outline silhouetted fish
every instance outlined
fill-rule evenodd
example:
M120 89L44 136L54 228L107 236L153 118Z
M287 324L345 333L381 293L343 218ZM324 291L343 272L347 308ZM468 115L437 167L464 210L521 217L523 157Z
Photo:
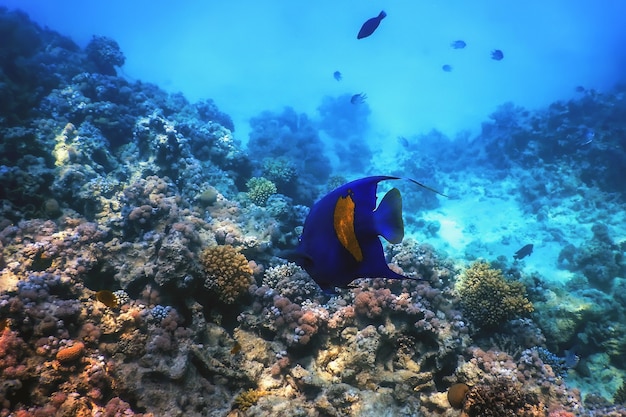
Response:
M338 81L341 81L342 79L342 75L340 71L336 71L333 73L333 77Z
M533 250L533 244L527 244L516 252L512 257L516 260L524 259L523 258L532 254Z
M374 277L397 279L410 279L389 269L384 254L379 235L392 243L400 243L404 235L402 215L402 199L399 191L395 188L386 193L376 208L376 191L378 183L385 180L395 180L401 178L388 176L375 176L358 179L339 187L325 196L312 207L306 219L297 250L285 256L304 268L325 293L333 293L336 287L344 288L357 278ZM407 179L415 184L442 195L444 195L412 179Z
M466 43L462 40L456 40L450 44L451 47L455 49L462 49L466 47Z
M376 30L380 23L382 19L386 17L386 13L382 10L377 17L371 18L366 21L362 26L357 35L357 39L361 39L369 36Z
M365 101L367 97L367 95L363 93L360 93L352 95L351 100L350 100L352 104L363 104Z
M451 65L447 64L446 64L442 66L442 70L445 72L451 72L453 68L452 67Z
M491 58L494 60L502 60L504 56L502 51L497 49L491 52Z
M410 146L409 142L407 138L403 136L398 136L398 141L402 147L407 148Z

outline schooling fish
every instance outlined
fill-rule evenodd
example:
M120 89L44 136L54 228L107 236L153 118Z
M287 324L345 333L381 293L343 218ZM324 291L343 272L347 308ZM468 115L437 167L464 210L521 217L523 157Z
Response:
M453 68L452 67L451 65L447 64L446 64L442 66L442 70L445 72L451 72Z
M527 256L531 255L533 251L533 244L527 244L516 252L512 257L516 260L520 260Z
M450 44L451 47L455 49L462 49L466 47L466 42L465 42L462 40L456 40Z
M400 193L396 187L387 192L376 208L376 192L378 183L385 180L395 180L401 178L389 176L373 176L356 180L339 187L325 196L312 207L305 221L304 227L297 249L287 257L303 267L325 293L334 293L335 287L345 288L357 278L374 277L397 279L410 279L388 269L379 235L392 243L400 243L405 235L402 217L402 202ZM407 180L441 195L444 195L412 179Z
M504 56L503 52L500 50L496 49L491 52L491 58L498 61L502 60Z
M356 105L365 103L367 96L365 93L360 93L352 95L350 100L351 104L355 104Z
M379 25L382 19L387 16L385 12L381 11L378 16L368 19L362 26L357 36L357 39L361 39L372 35Z

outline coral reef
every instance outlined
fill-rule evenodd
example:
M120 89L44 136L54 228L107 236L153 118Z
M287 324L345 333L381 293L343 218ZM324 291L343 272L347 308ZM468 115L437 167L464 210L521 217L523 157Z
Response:
M324 151L324 145L312 121L304 114L298 114L291 108L285 108L281 114L265 112L249 120L252 130L247 146L249 156L261 166L267 158L287 158L292 164L297 179L292 192L288 196L293 198L297 204L312 204L319 193L314 187L325 183L331 172L331 163ZM304 154L308 155L306 159L300 157Z
M125 58L117 42L114 40L104 36L94 36L87 45L85 49L88 58L95 64L97 71L105 75L116 75L115 67L122 67L125 61Z
M384 248L389 267L412 280L362 279L333 296L325 295L301 268L278 257L293 247L311 204L323 193L346 181L339 175L331 176L330 149L319 133L342 140L334 142L346 175L367 167L372 153L362 139L368 132L368 105L352 106L342 96L324 99L318 121L290 109L253 118L247 149L234 137L234 122L209 99L192 105L181 94L168 94L155 86L118 77L115 69L124 64L124 56L115 40L95 36L85 49L56 33L33 24L23 13L0 9L0 93L0 255L0 416L310 415L341 416L397 415L448 416L459 414L448 401L449 387L462 386L453 403L466 415L589 416L624 416L622 376L626 355L623 243L606 212L594 220L586 244L571 244L563 238L559 267L576 275L561 288L500 259L496 263L476 262L462 271L461 263L412 238ZM581 182L562 175L547 185L535 179L574 166L586 186L586 198L571 204L603 206L606 189L623 195L621 136L624 106L620 93L585 92L581 98L530 113L510 103L499 108L481 130L482 145L464 136L452 142L436 131L410 138L420 142L420 153L403 150L397 161L398 174L408 172L433 186L457 187L465 172L457 167L478 164L499 168L488 172L488 180L501 179L503 167L524 167L520 195L526 212L538 219L553 215L544 195L573 196ZM440 203L432 194L414 193L405 199L409 220L431 238L443 233L446 225L418 213ZM596 373L605 383L584 395L569 384L574 375L591 380ZM577 139L588 134L594 128L594 142L590 152L571 151ZM594 165L606 167L609 177L591 177ZM443 154L424 151L445 143ZM598 113L615 123L596 124Z
M607 293L611 293L615 278L622 277L626 274L626 261L623 256L623 251L621 247L625 243L616 244L613 240L610 235L609 227L602 223L597 223L592 226L593 238L582 247L577 248L570 244L561 250L558 260L560 267L573 271L582 273L588 281L591 286Z
M233 246L226 245L205 248L201 255L201 261L206 277L204 283L204 287L209 290L215 292L219 299L228 304L232 304L241 296L247 293L249 286L253 283L252 274L252 270L245 256L236 250Z
M539 400L538 396L532 393L522 391L518 384L508 380L500 379L492 383L475 386L468 392L466 401L464 406L464 410L469 417L500 417L504 416L517 417L538 417L546 415L545 405Z
M464 313L473 324L481 329L495 328L510 320L527 314L533 311L532 303L526 297L526 290L522 283L514 281L507 281L500 270L492 268L487 262L477 261L465 270L456 287Z
M275 184L271 181L263 177L254 177L247 181L246 185L248 188L247 196L253 203L259 206L266 206L268 200L271 196L277 192L277 188Z

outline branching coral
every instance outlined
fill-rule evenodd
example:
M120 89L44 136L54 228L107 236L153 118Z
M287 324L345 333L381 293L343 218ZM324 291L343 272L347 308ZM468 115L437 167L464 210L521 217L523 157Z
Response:
M523 283L507 281L500 270L491 268L489 264L479 260L465 270L456 287L465 314L473 324L482 329L497 327L507 321L524 315L533 311L533 305L526 297L526 291Z
M464 410L469 417L534 417L545 416L545 406L539 400L535 394L524 392L519 385L507 379L501 378L492 383L485 383L475 386L468 392Z
M252 274L252 270L245 256L236 250L233 246L227 245L207 247L201 254L201 260L206 276L204 283L205 288L209 289L217 294L221 300L228 304L234 303L237 298L246 293L249 287L253 283Z
M269 198L270 197L277 192L277 188L275 184L271 181L263 177L254 177L247 181L246 185L248 188L247 196L253 203L259 206L265 206Z

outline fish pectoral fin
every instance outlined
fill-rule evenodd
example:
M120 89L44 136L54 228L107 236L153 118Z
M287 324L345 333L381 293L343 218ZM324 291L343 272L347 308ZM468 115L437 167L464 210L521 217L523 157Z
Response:
M402 199L398 189L394 188L385 194L374 214L375 224L377 232L388 241L395 244L402 241L404 234L404 228L402 216Z

